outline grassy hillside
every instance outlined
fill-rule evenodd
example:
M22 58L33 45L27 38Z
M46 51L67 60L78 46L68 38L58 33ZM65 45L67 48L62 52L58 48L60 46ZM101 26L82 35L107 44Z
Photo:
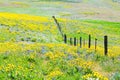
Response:
M105 0L80 0L80 2L73 1L67 0L59 1L53 0L49 1L35 0L31 1L31 0L24 0L19 1L15 0L13 1L9 0L0 1L0 80L84 80L93 79L98 80L96 79L103 80L119 80L120 78L120 34L119 3L117 2L113 2L109 0L103 1ZM62 29L62 32L67 35L67 40L68 38L67 44L65 44L53 19L52 18L53 15L55 15ZM82 48L80 48L80 43L75 46L70 44L70 37L73 41L74 36L78 39L82 36ZM106 57L104 54L104 37L106 34L108 37L108 54ZM89 33L91 36L91 48L88 48L88 37ZM95 51L95 38L97 38L97 47Z
M21 1L13 0L15 1L8 0L4 0L6 1L0 1L0 11L3 12L7 12L22 13L35 15L46 16L52 17L51 16L55 15L59 17L62 17L72 19L70 18L75 19L98 19L102 20L117 21L119 22L120 18L119 19L120 14L119 16L120 11L120 7L119 3L115 2L112 2L112 0L98 0L100 1L96 0L79 0L81 1L76 3L74 2L70 2L66 0L62 1L61 0L59 1L51 1L53 0L47 1L35 0L31 1L29 0Z

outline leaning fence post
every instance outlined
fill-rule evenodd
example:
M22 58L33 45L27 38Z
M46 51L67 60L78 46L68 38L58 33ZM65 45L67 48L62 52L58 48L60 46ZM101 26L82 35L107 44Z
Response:
M80 37L80 48L82 48L82 37Z
M108 51L108 36L104 36L104 54L107 55Z
M95 52L97 48L97 39L95 37Z
M64 43L67 43L67 37L65 33L64 36Z
M76 46L76 37L74 37L74 46Z
M70 45L72 45L72 38L70 38Z
M89 35L88 47L89 49L91 46L91 35Z
M63 37L64 36L60 25L55 17L56 16L52 16L52 17L54 20L58 28L60 33L62 36Z

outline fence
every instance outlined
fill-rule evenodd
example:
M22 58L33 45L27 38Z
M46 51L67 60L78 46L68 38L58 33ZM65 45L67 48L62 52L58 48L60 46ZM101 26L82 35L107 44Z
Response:
M76 46L77 46L79 42L80 46L81 49L83 45L84 47L86 45L85 42L85 38L84 40L81 36L80 39L77 39L75 36L74 38L70 38L70 44ZM64 43L68 44L66 43L68 43L68 39L66 34L63 34L62 30L60 26L60 25L55 17L56 16L52 16L52 17L57 25L59 31L61 35L64 39ZM106 34L104 37L104 44L103 42L104 46L104 55L107 56L108 52L108 37ZM89 36L88 41L88 48L91 48L91 36L89 33L88 38ZM96 37L95 39L95 52L97 49L97 43L98 39Z
M83 45L84 46L86 45L85 42L85 38L84 40L81 36L78 40L76 37L72 38L70 37L69 39L66 34L64 34L64 42L65 44L70 43L70 45L78 46L76 45L80 44L79 45L81 49ZM108 51L108 36L105 35L104 38L104 44L103 42L104 46L104 55L106 55L107 57ZM91 48L91 43L92 41L90 33L88 36L88 48ZM98 39L96 37L94 41L95 42L94 47L95 45L95 52L97 49L97 43ZM69 43L68 41L69 40Z

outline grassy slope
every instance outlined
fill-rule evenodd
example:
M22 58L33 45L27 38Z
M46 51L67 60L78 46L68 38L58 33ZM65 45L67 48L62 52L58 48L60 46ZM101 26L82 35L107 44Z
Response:
M84 37L82 38L88 40L88 35L91 34L92 36L92 42L94 42L94 39L97 38L100 43L99 45L102 45L103 43L103 37L106 35L108 35L109 41L109 46L114 45L114 46L117 45L119 46L120 42L119 43L120 35L119 37L120 27L119 28L120 24L119 22L112 22L97 20L78 20L80 21L71 22L67 21L69 22L66 21L66 25L67 24L64 30L66 31L64 31L67 35L68 33L68 37L73 37L77 36L79 40L80 35L82 37Z
M118 21L120 20L119 17L120 16L119 13L119 4L111 2L112 1L108 1L100 0L101 1L94 0L90 0L92 1L86 0L86 1L84 0L78 3L67 2L66 0L66 2L62 1L52 1L48 2L44 1L37 1L37 0L32 2L28 0L27 1L23 1L23 3L12 3L16 1L14 1L6 0L6 2L1 1L0 5L1 7L0 6L0 11L10 12L21 13L31 14L38 15L47 16L51 17L51 16L55 15L59 17L69 18L78 19L97 19L113 21ZM19 0L18 2L20 2Z
M87 39L88 38L88 34L92 34L93 35L92 38L93 40L96 36L99 40L99 45L102 45L103 37L104 35L108 35L109 37L109 44L119 46L120 42L120 35L119 37L120 31L120 23L118 22L111 22L98 20L81 20L80 18L80 20L61 22L63 21L59 21L63 28L64 33L66 33L70 36L82 36ZM41 2L37 3L35 2L31 3L25 2L26 4L31 5L28 7L15 7L10 5L8 6L3 5L0 9L2 11L8 12L23 13L35 15L39 15L51 17L52 15L56 15L59 17L65 17L66 19L66 16L69 17L75 14L78 12L72 13L70 10L71 6L73 10L74 9L73 6L74 5L78 3L70 4L72 3L54 2ZM17 52L19 53L15 55L13 55L10 53L5 52L5 56L4 54L1 54L1 58L0 63L5 65L6 66L7 66L6 63L7 64L10 63L17 65L22 65L23 68L27 68L26 67L29 69L30 65L33 64L35 65L34 70L35 70L39 71L40 70L40 75L42 73L43 73L41 76L48 74L52 71L54 71L55 70L51 67L53 70L50 69L47 73L46 69L47 70L49 69L48 67L46 68L46 66L50 66L50 65L54 66L53 64L47 65L49 64L43 64L43 66L41 69L41 71L38 66L40 66L42 65L40 64L45 62L44 59L47 61L47 59L46 58L39 59L39 57L37 56L45 56L39 54L39 49L36 47L37 54L38 55L33 58L32 57L33 62L31 61L31 57L28 55L25 55L26 51L21 52ZM109 59L105 57L102 57L102 58L97 55L92 54L90 55L87 53L83 51L84 54L78 57L85 56L81 58L88 60L89 62L89 59L95 61L96 63L95 65L98 66L98 69L94 68L92 69L98 71L102 74L108 77L110 76L109 74L116 72L116 70L120 71L119 68L119 58L116 58L115 61L111 61L114 59ZM2 34L0 34L0 38L1 37L5 38L0 42L9 41L13 38L16 39L18 39L17 36L19 37L20 36L24 38L31 36L31 40L32 39L35 37L37 40L37 42L41 42L38 37L33 36L35 35L37 36L41 34L38 32L33 32L31 31L29 35L28 33L30 32L23 29L20 29L21 33L22 34L16 35L11 34L13 33L5 32L6 26L0 26L0 30ZM93 14L94 10L91 14L91 11L85 11L82 14L89 16L95 15ZM82 75L78 73L80 72L76 73L76 75L69 76L69 77L74 79L75 77L72 76L76 76ZM98 5L96 1L97 0L93 0L92 5ZM22 74L25 74L25 78L27 79L27 75L29 75L29 72L25 72ZM60 69L62 69L60 65L58 64L57 63L56 67L60 67ZM83 3L89 3L91 4L90 2L86 0L87 1ZM58 3L63 3L64 6L62 6ZM36 76L35 73L37 72L32 72L32 74ZM46 41L46 38L43 38L43 43L45 39ZM71 67L74 68L70 70L74 70L75 67ZM53 60L53 62L55 65L56 63ZM26 33L26 36L24 36L24 33ZM101 4L102 3L99 3L99 7ZM97 63L100 64L101 65L97 65ZM116 64L114 65L110 66L112 65L110 64ZM31 52L30 52L31 55L33 53ZM69 71L69 69L65 70L68 71ZM7 75L7 73L3 74L6 75ZM67 76L68 76L68 74L64 75ZM24 53L22 54L18 54L20 53ZM48 60L48 62L52 62ZM17 40L19 41L22 39ZM15 29L14 29L15 31L17 30ZM53 35L52 35L53 37L55 36ZM55 40L51 41L54 42L54 41ZM29 51L27 53L29 54ZM24 61L24 62L21 61L25 60ZM62 62L63 61L59 62L62 63ZM70 6L65 6L68 5ZM58 10L59 7L59 12ZM96 8L91 8L94 9ZM91 18L94 19L96 18ZM37 33L38 35L35 34ZM15 58L12 57L14 56ZM93 56L95 57L90 57ZM18 62L17 64L15 63ZM107 66L105 65L108 64ZM43 69L43 72L41 72L42 71ZM84 19L84 17L82 18ZM106 20L105 18L104 20ZM42 38L41 36L40 38ZM50 40L49 42L51 42ZM59 61L58 59L57 61ZM27 71L26 69L25 71ZM63 79L65 79L64 77ZM24 55L24 58L23 56Z

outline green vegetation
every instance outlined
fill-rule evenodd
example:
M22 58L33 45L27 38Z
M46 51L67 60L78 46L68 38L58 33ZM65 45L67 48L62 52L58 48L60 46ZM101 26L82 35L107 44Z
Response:
M34 1L28 0L23 0L19 1L15 0L15 1L6 0L4 1L0 1L0 80L82 80L93 79L98 80L96 79L103 80L119 80L120 78L120 34L119 8L117 4L107 0L106 1L100 0L82 0L78 2L78 0L32 0ZM57 27L51 16L55 15L62 29L63 33L67 35L68 43L64 44L62 36L61 36ZM81 49L79 44L76 46L70 45L70 37L72 41L75 36L78 40L81 36L83 41L85 41L85 44ZM108 37L108 56L104 56L104 43L103 41L106 34ZM90 34L92 38L91 48L88 48L88 35ZM95 42L95 38L97 38L97 48L95 51ZM96 6L101 8L95 8ZM112 11L114 15L112 15Z

